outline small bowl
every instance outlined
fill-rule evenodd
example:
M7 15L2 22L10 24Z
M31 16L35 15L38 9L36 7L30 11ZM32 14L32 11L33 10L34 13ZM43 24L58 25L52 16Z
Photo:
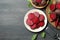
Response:
M36 8L43 8L47 6L49 2L49 0L47 0L47 1L46 5L42 6L37 6L34 4L33 4L32 0L30 0L31 4Z
M47 18L44 12L40 10L36 9L31 9L33 10L28 11L25 16L24 19L24 24L27 29L32 32L39 32L43 30L46 26L47 24ZM36 29L31 29L29 25L26 24L26 21L28 17L28 14L32 12L32 13L35 12L39 12L39 13L44 15L45 19L45 21L44 19L45 25L42 27L40 27Z

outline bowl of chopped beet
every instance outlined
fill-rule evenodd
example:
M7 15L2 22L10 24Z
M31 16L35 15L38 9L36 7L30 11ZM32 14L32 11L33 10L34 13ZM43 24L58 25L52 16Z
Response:
M49 0L30 0L31 4L36 8L43 8L47 6L49 2Z
M40 10L36 9L31 9L33 10L28 11L25 16L24 19L24 24L26 28L30 31L35 32L40 32L41 31L46 27L47 23L47 18L44 12Z

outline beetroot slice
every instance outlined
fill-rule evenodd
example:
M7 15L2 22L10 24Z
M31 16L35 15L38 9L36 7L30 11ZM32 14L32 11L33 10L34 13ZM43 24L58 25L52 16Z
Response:
M37 18L38 17L40 16L39 12L34 12L34 14Z
M37 3L41 3L43 1L41 0L36 0Z
M31 29L36 29L37 27L37 25L35 24L31 26L30 25Z
M56 13L52 13L51 12L50 17L52 20L52 21L56 19L57 17L56 18Z
M53 11L54 11L56 7L55 8L56 5L55 4L51 4L50 6L50 10Z
M30 13L28 16L28 19L33 19L35 17L34 13Z
M44 21L40 22L39 22L38 26L41 27L43 27L45 23L44 22Z
M28 25L33 25L33 22L29 19L27 19L26 22Z
M40 13L39 21L44 21L45 17L41 14Z
M36 24L39 22L39 18L38 17L34 17L36 18L32 19L32 21L35 25Z
M60 3L57 3L56 6L57 9L60 9Z

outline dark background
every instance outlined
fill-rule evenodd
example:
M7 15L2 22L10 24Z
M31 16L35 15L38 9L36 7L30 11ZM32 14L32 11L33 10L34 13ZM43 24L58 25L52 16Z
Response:
M26 14L27 11L33 9L33 8L29 8L27 7L27 1L26 0L0 0L0 40L31 40L32 35L35 33L30 32L25 28L25 26L24 26L24 16ZM48 26L49 27L48 30L46 30L48 33L46 33L47 34L45 39L41 38L40 33L40 32L38 37L37 40L56 40L50 37L49 34L51 35L54 35L55 34L55 32L57 33L60 34L60 30L55 29L54 27L48 23ZM44 12L46 11L43 9ZM52 29L54 29L52 30ZM53 30L55 30L53 31ZM54 31L56 31L54 32ZM50 33L48 34L48 33Z

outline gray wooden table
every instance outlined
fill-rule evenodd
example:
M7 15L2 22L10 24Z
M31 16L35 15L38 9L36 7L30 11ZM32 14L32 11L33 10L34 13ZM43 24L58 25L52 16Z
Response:
M27 1L26 0L0 0L0 40L31 40L31 38L34 33L30 32L25 28L25 26L24 26L24 16L26 14L27 11L33 9L33 8L29 8L27 7ZM57 30L57 29L53 28L53 26L51 24L48 23L48 25L47 26L50 28L48 30L46 30L48 33L46 33L47 35L46 35L46 38L44 39L43 38L42 39L39 33L39 36L38 37L37 40L55 40L49 36L49 34L52 35L56 34L53 32L53 30L60 34L60 30ZM43 9L44 12L46 11ZM52 28L53 30L50 29ZM49 33L49 34L48 34Z

